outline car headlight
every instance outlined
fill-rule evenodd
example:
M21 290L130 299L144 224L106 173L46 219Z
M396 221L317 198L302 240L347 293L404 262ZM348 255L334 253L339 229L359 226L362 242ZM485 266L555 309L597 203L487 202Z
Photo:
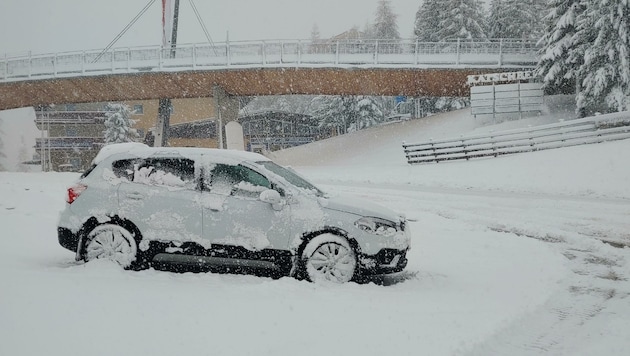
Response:
M373 217L363 217L355 222L355 226L363 231L377 235L386 236L391 236L395 235L399 231L395 223L391 221L379 218Z

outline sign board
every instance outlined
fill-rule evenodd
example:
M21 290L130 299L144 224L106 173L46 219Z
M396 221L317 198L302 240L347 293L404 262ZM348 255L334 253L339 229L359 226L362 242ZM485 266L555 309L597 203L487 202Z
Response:
M538 111L542 111L543 101L543 94L542 83L517 83L513 84L498 84L471 87L471 112L476 118L476 115L491 115L509 113L517 113Z

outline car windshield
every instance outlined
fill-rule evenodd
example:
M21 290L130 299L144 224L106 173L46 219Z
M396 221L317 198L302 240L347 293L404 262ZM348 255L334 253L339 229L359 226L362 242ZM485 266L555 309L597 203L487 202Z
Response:
M293 171L277 164L271 161L260 161L256 162L270 171L280 176L293 185L313 192L318 196L324 196L324 192L303 178Z

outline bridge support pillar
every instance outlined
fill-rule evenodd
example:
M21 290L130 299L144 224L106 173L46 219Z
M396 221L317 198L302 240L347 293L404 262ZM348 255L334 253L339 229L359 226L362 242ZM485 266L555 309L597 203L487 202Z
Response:
M222 87L215 85L213 88L213 96L215 100L215 110L217 121L218 148L222 149L225 148L224 131L224 125L229 122L238 120L239 102L237 98L228 94Z
M170 124L170 120L171 106L172 104L170 99L159 99L158 113L155 132L154 147L161 147L168 146L168 132Z

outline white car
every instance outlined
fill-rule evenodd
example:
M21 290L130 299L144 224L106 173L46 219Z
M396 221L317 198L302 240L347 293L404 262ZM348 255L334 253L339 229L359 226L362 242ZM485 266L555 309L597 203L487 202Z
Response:
M230 271L268 270L274 275L338 282L346 282L361 276L401 272L407 264L406 254L410 246L408 226L404 217L372 202L330 197L293 171L276 164L264 156L248 152L195 148L154 148L139 144L118 144L104 147L94 161L94 165L68 190L66 209L61 213L58 228L58 239L62 246L76 253L76 260L112 259L126 268L138 269L161 265L208 266Z

